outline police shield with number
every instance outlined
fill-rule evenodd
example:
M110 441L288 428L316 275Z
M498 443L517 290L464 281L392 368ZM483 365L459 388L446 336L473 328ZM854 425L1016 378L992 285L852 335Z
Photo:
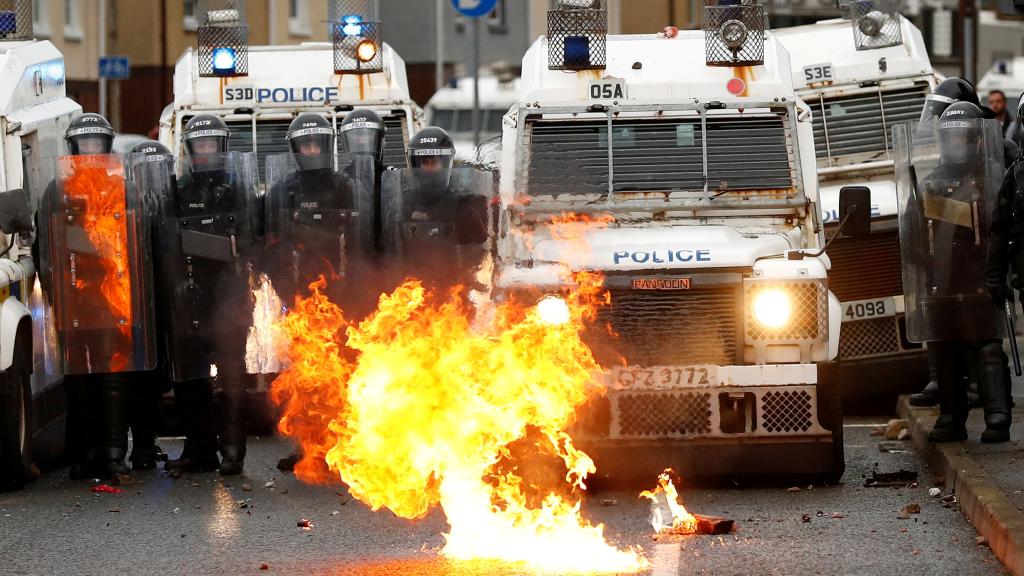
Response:
M977 376L985 413L986 428L981 441L996 442L1008 440L1010 425L1005 370L1006 362L1002 352L1003 312L989 297L986 280L990 222L1003 165L1002 137L996 122L982 119L982 110L970 102L959 102L949 106L938 119L900 126L894 133L900 229L908 335L913 342L926 342L934 352L941 414L928 438L936 442L966 439L967 396L963 376L972 366Z
M385 246L402 260L403 265L412 267L411 273L426 280L441 283L472 283L472 273L478 269L487 250L490 226L488 206L494 195L494 179L492 173L468 167L453 169L454 145L449 135L443 129L431 127L418 132L409 142L409 169L384 173Z

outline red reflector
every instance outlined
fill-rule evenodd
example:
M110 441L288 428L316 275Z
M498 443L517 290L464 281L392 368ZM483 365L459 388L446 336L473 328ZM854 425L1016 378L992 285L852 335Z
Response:
M678 36L679 30L676 26L667 26L663 29L663 33L666 38L675 38Z
M746 84L742 79L738 78L732 78L727 84L727 89L731 94L735 95L739 95L743 93L746 89Z

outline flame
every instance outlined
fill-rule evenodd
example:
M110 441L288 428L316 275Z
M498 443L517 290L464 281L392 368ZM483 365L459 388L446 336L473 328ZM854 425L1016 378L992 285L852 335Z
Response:
M603 525L591 525L581 516L579 493L587 476L595 471L593 460L576 448L565 430L574 422L575 410L602 387L596 378L602 371L579 335L602 295L600 276L582 273L575 275L576 287L564 296L568 317L564 323L546 322L537 307L508 303L497 305L491 326L474 326L460 288L439 295L412 279L380 298L377 309L358 324L346 322L343 311L323 297L324 279L312 284L310 298L300 298L281 326L291 344L286 353L291 364L272 385L272 396L286 407L279 429L301 441L304 457L295 471L301 479L327 481L322 463L348 486L351 494L375 510L386 508L402 518L420 519L436 506L442 507L450 527L442 553L453 560L492 559L520 563L541 571L634 572L648 565L637 551L617 549L604 540ZM558 483L534 483L519 466L517 445L528 442L531 456L558 463Z
M689 513L681 501L671 478L674 473L671 469L666 469L658 478L659 485L651 491L644 491L640 493L639 497L651 499L652 503L652 516L651 523L657 533L669 532L675 534L696 534L698 529L696 517ZM658 495L663 494L671 514L671 523L666 523L663 517Z
M260 274L259 286L253 290L254 301L253 320L247 336L245 361L247 372L251 374L267 374L281 372L281 359L278 354L283 336L278 325L283 315L283 302L277 294L270 279L264 274Z
M100 291L111 313L118 323L118 329L125 338L132 338L132 305L131 274L128 253L127 211L123 167L120 163L105 156L75 156L62 158L63 189L68 197L81 202L85 209L82 219L82 225L90 242L96 251L105 273L100 284ZM125 354L118 352L111 357L110 370L115 372L127 369L128 359ZM75 287L80 290L88 289L87 283L78 277Z

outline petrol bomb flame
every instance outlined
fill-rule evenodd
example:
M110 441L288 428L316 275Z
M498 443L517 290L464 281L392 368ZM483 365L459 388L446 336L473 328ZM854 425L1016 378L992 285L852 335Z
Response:
M268 374L281 372L281 359L278 352L282 347L283 335L278 325L284 314L282 301L276 292L270 279L266 274L261 274L258 280L258 287L253 290L254 301L253 318L247 337L245 362L248 374Z
M580 496L587 475L596 471L592 459L576 448L565 430L573 423L576 409L603 389L598 379L602 370L579 335L604 297L600 276L580 272L564 299L569 314L564 323L545 322L536 306L510 302L497 305L491 326L474 326L461 290L435 294L412 279L380 298L377 309L358 324L347 322L341 309L325 299L323 279L311 285L311 297L299 298L281 326L290 343L286 353L288 367L272 385L272 396L286 408L279 429L300 441L305 456L295 471L303 480L322 481L339 478L348 485L351 494L375 510L386 508L404 519L423 518L434 506L441 506L451 527L442 554L453 559L491 559L524 564L531 569L548 572L635 572L648 565L638 551L617 549L604 540L603 525L592 525L580 515ZM525 442L530 458L547 458L561 470L551 484L531 481L518 453Z
M129 262L128 223L123 166L106 156L73 156L63 158L61 165L64 192L69 197L82 203L85 209L81 223L91 244L95 249L105 273L98 287L123 337L132 338L132 312L131 271ZM122 352L115 352L111 359L109 370L115 372L124 370L128 364L128 359ZM75 288L85 290L90 288L82 278L78 276Z
M651 491L642 491L638 497L651 499L652 503L652 516L651 523L657 533L688 534L695 534L698 530L698 523L696 517L689 513L681 501L671 478L674 473L671 469L666 469L658 478L659 485ZM659 496L663 496L671 515L671 522L666 522L663 516Z

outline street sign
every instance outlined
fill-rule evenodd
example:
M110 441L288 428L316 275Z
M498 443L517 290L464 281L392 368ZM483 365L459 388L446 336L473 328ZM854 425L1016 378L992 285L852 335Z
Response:
M114 79L128 79L130 76L130 65L129 58L124 56L104 56L99 59L99 75L101 78Z
M498 0L451 0L452 4L456 11L464 16L472 18L478 18L486 15L493 11L496 6Z

